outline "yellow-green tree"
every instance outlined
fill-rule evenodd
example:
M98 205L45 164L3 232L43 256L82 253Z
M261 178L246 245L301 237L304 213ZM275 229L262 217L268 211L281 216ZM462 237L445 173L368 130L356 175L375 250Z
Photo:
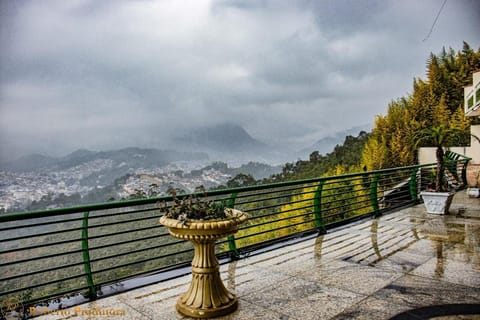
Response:
M464 131L467 138L471 121L463 115L463 87L471 81L473 71L480 69L480 47L476 52L465 42L463 50L456 52L452 49L447 50L443 49L439 55L431 54L427 62L427 80L414 79L413 92L404 97L391 102L386 115L377 117L375 125L362 153L362 162L369 170L409 165L416 163L417 157L416 153L415 136L424 129L434 126ZM468 145L470 139L466 138L458 143L462 145Z

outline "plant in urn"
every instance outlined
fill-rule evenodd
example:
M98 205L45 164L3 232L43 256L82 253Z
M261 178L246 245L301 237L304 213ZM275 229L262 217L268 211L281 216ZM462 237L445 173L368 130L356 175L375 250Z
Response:
M247 221L248 217L246 213L230 208L225 208L224 202L217 202L200 198L196 195L179 200L173 190L173 202L170 207L164 202L160 209L166 214L160 218L160 223L169 229L169 233L176 238L192 241L194 248L194 257L192 263L192 279L188 291L180 296L175 307L179 313L192 317L199 318L217 317L228 314L236 310L238 305L238 301L235 295L227 290L220 277L219 264L215 254L215 241L238 232L239 225Z

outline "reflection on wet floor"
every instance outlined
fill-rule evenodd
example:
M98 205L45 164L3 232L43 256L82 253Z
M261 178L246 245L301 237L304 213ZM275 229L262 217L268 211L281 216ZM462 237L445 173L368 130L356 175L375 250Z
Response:
M480 199L468 199L463 192L456 194L450 215L444 216L426 214L423 204L332 230L326 234L277 249L221 265L221 272L226 286L239 296L240 307L234 314L220 319L388 319L426 319L434 316L443 319L480 319ZM122 319L185 319L175 311L175 303L179 294L186 290L191 277L186 276L96 301L81 307L88 308L120 308L126 311ZM37 319L62 319L62 316L50 316ZM80 316L71 319L84 319Z

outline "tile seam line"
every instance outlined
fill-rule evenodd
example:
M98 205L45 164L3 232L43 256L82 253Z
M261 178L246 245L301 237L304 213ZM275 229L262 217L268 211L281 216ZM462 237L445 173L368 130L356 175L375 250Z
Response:
M432 277L424 276L411 273L415 270L426 263L426 262L415 268L403 275L417 277L425 279L437 281L443 283L459 286L464 287L471 289L480 290L480 288L478 287L468 285L464 284L461 284L449 281L443 279L439 279ZM430 258L427 262L435 258L435 257Z
M156 319L150 316L151 315L146 314L140 310L137 309L137 308L126 302L126 300L120 300L119 298L120 303L124 304L126 305L140 314L146 317L146 319L152 320Z
M400 274L394 277L389 278L389 283L382 287L369 294L364 293L355 291L352 290L341 286L331 285L326 285L318 281L303 277L304 272L303 272L299 274L298 273L298 277L303 280L313 282L321 285L326 287L338 289L358 295L367 297L372 296L379 291L385 289L385 287L391 284L401 278L405 276L407 274ZM383 269L380 270L390 273L394 273L389 270L381 268Z

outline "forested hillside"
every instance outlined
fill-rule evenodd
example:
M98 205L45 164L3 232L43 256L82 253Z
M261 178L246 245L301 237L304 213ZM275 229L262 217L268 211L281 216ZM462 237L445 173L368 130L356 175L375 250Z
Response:
M332 152L322 156L318 151L311 152L309 160L300 160L295 163L286 163L283 167L282 173L272 176L268 182L311 178L328 175L335 175L352 172L410 165L415 164L417 155L414 136L421 130L428 127L437 126L460 129L465 132L465 139L459 143L463 145L469 145L470 120L464 116L463 103L463 87L471 82L473 72L480 69L480 48L475 51L465 42L461 51L443 49L440 54L431 54L427 61L426 68L426 79L414 79L412 93L391 102L388 106L386 114L377 116L372 133L361 132L358 137L347 136L343 145L337 145Z
M463 49L457 52L452 49L447 50L443 49L439 55L431 54L427 61L427 79L414 79L413 86L413 92L390 103L386 115L382 116L377 116L374 127L363 151L362 162L369 170L376 169L409 165L416 163L416 156L415 135L424 128L435 126L441 126L463 130L466 138L460 142L464 145L469 145L470 120L464 116L463 103L463 87L471 82L473 71L480 69L480 47L476 52L465 42Z
M351 136L347 136L343 144L336 146L332 152L325 155L320 154L317 150L310 154L309 160L299 160L295 163L286 163L283 167L281 173L272 176L268 182L282 181L312 178L327 175L336 175L348 172L352 172L361 170L361 159L362 151L369 136L368 132L361 131L357 137Z

